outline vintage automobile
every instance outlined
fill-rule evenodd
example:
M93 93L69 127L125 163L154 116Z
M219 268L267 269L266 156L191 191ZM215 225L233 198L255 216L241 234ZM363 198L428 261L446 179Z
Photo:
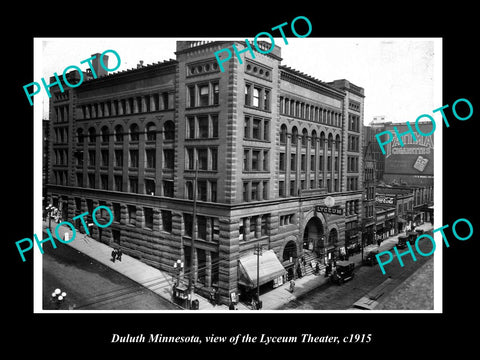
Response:
M377 250L372 250L367 253L363 260L363 264L367 265L372 266L377 263L376 255L380 252Z
M404 235L400 235L399 237L398 235L398 241L396 247L399 249L403 249L407 247L407 245L406 244L409 238L409 237Z
M330 281L339 285L346 281L353 279L354 275L354 264L353 262L343 261L338 261L335 268L330 276Z

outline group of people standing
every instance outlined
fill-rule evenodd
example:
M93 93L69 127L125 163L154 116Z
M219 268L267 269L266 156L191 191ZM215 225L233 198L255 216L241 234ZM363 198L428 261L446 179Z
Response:
M111 261L114 262L115 262L115 260L121 261L122 254L123 254L120 248L116 249L113 249L111 254L112 258Z

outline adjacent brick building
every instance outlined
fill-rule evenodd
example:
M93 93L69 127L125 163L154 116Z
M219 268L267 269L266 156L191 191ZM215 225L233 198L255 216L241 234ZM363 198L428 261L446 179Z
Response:
M65 87L64 93L52 86L53 96L50 101L50 121L52 140L49 144L52 161L49 165L48 201L61 208L64 219L71 221L74 216L102 205L110 206L115 220L107 229L93 227L92 236L99 241L121 247L123 252L175 275L173 264L179 259L185 262L185 273L193 266L198 292L217 289L222 302L228 302L232 292L248 293L256 284L249 268L255 245L262 244L266 260L282 264L269 274L265 264L260 286L279 285L292 271L301 256L318 256L322 264L360 241L363 185L363 131L364 90L346 80L326 83L281 64L281 49L277 46L270 54L244 52L242 64L235 58L223 64L226 70L221 73L213 52L232 45L233 41L177 41L176 59L109 74L86 81L76 88ZM193 185L196 163L198 167L197 207L198 213L194 258L191 260ZM235 42L240 51L246 45L241 42Z

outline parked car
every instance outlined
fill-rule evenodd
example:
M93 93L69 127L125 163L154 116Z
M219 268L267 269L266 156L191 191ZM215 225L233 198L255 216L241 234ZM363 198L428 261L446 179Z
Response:
M330 281L339 285L346 281L353 279L354 275L354 264L353 262L343 261L338 261L335 268L333 272L330 276Z
M377 262L377 260L376 255L380 252L377 250L372 250L367 253L363 260L363 264L371 266L375 265Z
M403 249L407 247L406 242L407 244L408 238L409 240L408 236L403 235L399 235L401 236L398 236L398 241L396 247L399 249Z

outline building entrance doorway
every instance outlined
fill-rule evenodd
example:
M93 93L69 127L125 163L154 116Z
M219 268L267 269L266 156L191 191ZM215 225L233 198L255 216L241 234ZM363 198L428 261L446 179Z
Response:
M305 228L303 236L303 247L305 250L312 251L316 252L317 254L324 245L321 240L324 234L324 231L322 223L317 217L312 217L308 222Z

